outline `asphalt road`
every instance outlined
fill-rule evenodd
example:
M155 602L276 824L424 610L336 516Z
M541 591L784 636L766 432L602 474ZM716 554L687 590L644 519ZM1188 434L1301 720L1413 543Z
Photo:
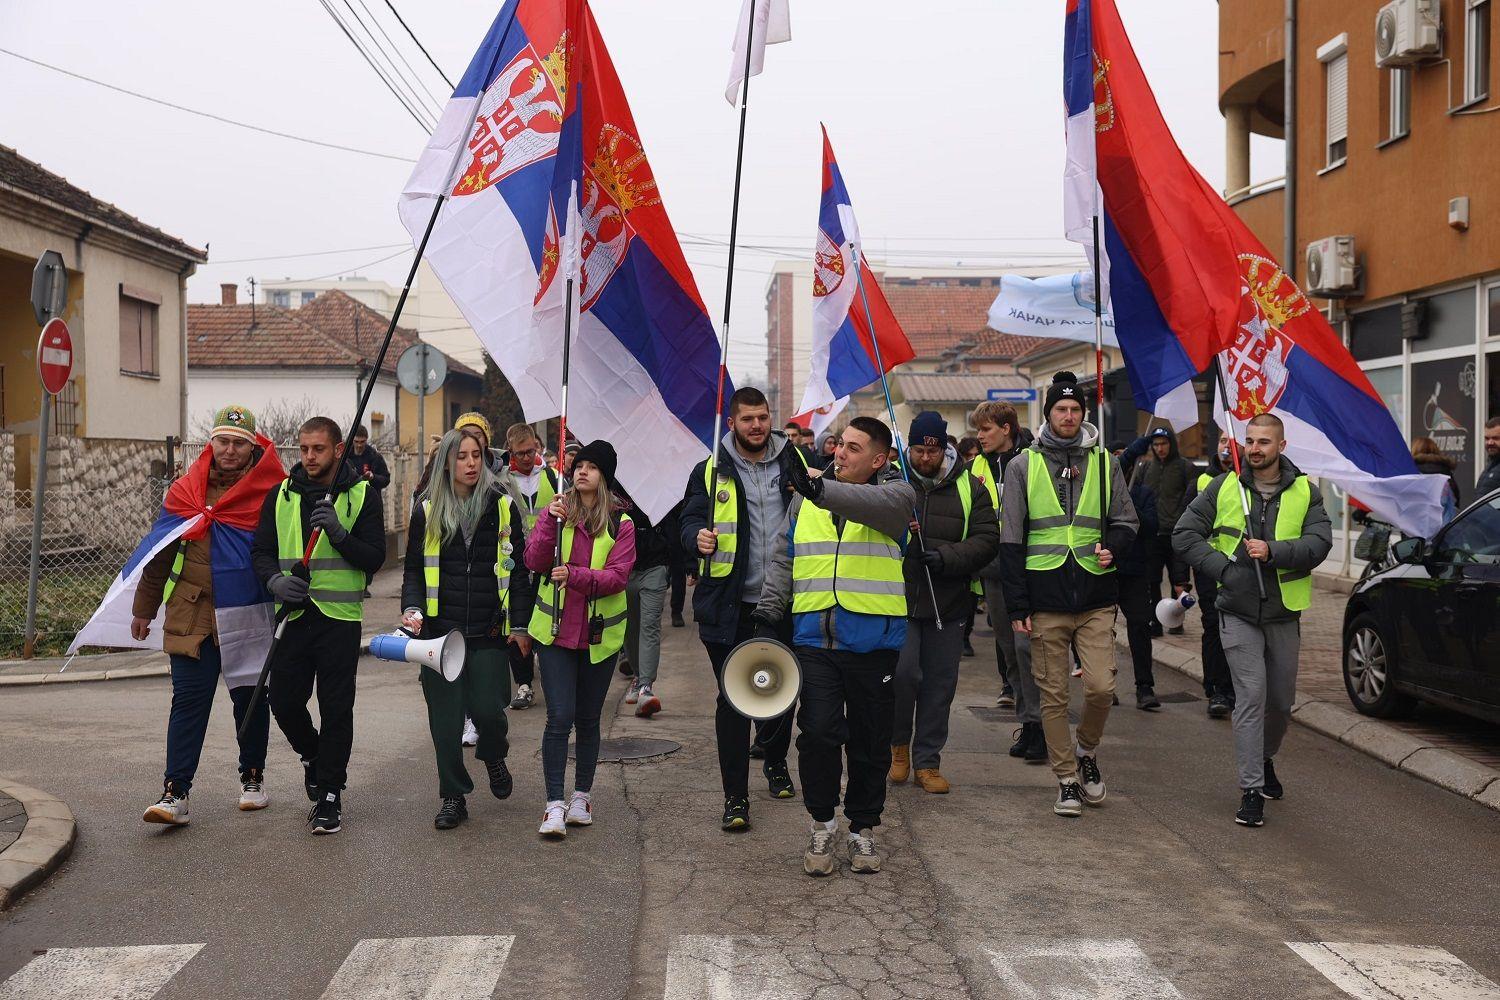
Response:
M994 709L993 655L966 661L944 768L956 787L948 797L896 788L877 838L887 857L882 874L812 880L800 872L808 819L799 801L773 802L753 779L753 831L727 836L716 828L720 801L713 743L711 675L692 626L668 630L660 690L667 710L648 723L622 711L605 736L649 735L682 743L679 753L644 763L602 765L596 789L597 824L558 843L539 841L541 706L511 715L516 794L506 802L471 796L471 821L455 832L435 832L436 781L415 668L364 660L343 833L309 837L297 761L273 727L268 811L239 813L227 697L221 692L192 800L192 826L165 830L138 819L159 791L169 687L163 678L8 690L0 697L0 771L66 799L79 819L80 843L63 869L0 921L0 998L253 998L578 997L893 1000L897 998L1500 998L1500 816L1294 725L1277 767L1289 791L1259 831L1232 824L1236 801L1228 723L1209 721L1188 682L1172 673L1158 679L1170 701L1159 715L1117 708L1100 755L1110 798L1075 821L1053 817L1051 773L1005 756L1013 724Z

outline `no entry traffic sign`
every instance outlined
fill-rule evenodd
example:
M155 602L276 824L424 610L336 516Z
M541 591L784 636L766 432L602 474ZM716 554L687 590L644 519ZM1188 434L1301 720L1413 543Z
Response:
M53 395L59 394L69 379L73 366L73 346L67 324L60 318L52 318L42 329L38 344L37 360L40 379L47 392Z

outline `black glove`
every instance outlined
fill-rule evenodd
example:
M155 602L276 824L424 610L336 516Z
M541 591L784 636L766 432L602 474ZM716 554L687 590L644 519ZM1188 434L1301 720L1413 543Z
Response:
M347 538L349 533L339 520L331 498L325 497L316 503L310 515L309 522L314 529L319 530L335 545L341 543Z
M926 567L934 573L938 573L942 571L944 562L941 552L935 549L927 549L920 554L921 560Z
M795 491L811 502L816 503L820 500L824 487L821 477L813 477L800 461L794 457L787 464L789 482Z
M754 614L751 619L754 624L753 638L779 641L778 624L760 616Z
M302 606L307 602L309 591L308 570L299 562L293 569L291 575L279 575L271 578L267 583L267 588L278 603L290 606Z

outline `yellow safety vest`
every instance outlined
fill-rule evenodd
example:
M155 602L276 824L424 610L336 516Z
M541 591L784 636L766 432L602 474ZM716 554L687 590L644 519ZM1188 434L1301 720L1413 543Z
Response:
M501 613L505 616L504 631L508 631L508 591L511 571L515 564L510 536L512 501L508 495L501 493L498 500L498 521L497 558L494 568L497 581ZM425 615L430 618L438 615L441 540L437 533L431 530L424 531L424 557ZM431 500L423 500L424 519L430 516Z
M603 619L602 641L589 647L591 663L599 663L620 650L625 640L627 612L627 594L623 591L617 594L597 597L590 602L589 615L599 614ZM547 645L554 643L551 628L554 615L562 614L556 586L545 576L538 588L534 609L527 631L535 641ZM615 537L607 531L603 537L594 539L589 566L596 571L603 568L615 543ZM576 530L573 525L563 526L562 551L564 565L569 561Z
M313 604L328 618L347 621L361 621L363 594L367 583L366 574L348 563L324 534L320 534L308 565L310 573L309 596ZM275 509L279 564L284 575L290 575L293 567L303 558L305 545L301 517L302 496L284 485L279 490ZM351 530L361 511L367 495L367 482L361 481L334 500L335 513L346 531ZM297 609L288 617L293 621L303 613Z
M1217 509L1210 545L1227 556L1233 557L1245 535L1246 521L1239 490L1242 484L1231 476L1221 485L1217 499ZM1290 487L1281 493L1274 532L1275 540L1290 541L1301 537L1311 498L1311 488L1307 476L1299 475ZM1301 611L1310 607L1312 592L1311 572L1303 570L1278 570L1277 577L1283 606L1292 611Z
M905 618L907 609L901 549L893 539L865 525L846 520L840 533L830 513L805 500L800 507L793 535L793 613L817 612L837 605L855 613Z
M987 459L982 453L969 463L970 474L984 485L991 498L998 526L1001 514L1001 496L999 484L991 473ZM976 574L971 581L971 592L982 597L984 592L982 579ZM965 538L967 535L967 526L969 518L969 499L965 507ZM976 472L975 468L982 468L983 472Z
M1199 474L1196 485L1199 493L1203 492L1211 483L1215 477L1207 472Z
M712 529L718 533L716 551L708 557L710 578L723 578L731 574L738 545L738 483L722 464L717 465L717 490L710 480L709 462L705 462L704 469L705 488L711 499ZM807 469L807 462L799 447L791 450Z
M1025 566L1027 570L1046 571L1061 568L1069 557L1091 574L1099 575L1114 572L1113 566L1105 568L1100 563L1094 547L1102 541L1100 512L1101 494L1096 456L1091 453L1084 465L1084 484L1071 520L1063 511L1041 450L1028 449L1028 525ZM1109 485L1107 480L1103 490L1104 504L1109 502Z
M551 478L553 471L544 465L541 469L538 480L537 492L534 497L528 500L522 495L523 501L526 505L523 521L525 531L528 536L534 528L540 513L545 511L557 494Z

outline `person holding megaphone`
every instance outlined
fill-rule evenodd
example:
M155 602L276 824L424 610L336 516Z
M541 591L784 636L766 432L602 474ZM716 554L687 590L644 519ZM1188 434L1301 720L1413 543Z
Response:
M528 568L542 576L528 630L535 643L548 714L541 746L547 801L539 832L543 837L564 838L568 827L593 824L591 792L600 747L600 718L618 654L624 642L627 623L627 585L635 559L634 524L616 508L612 492L618 463L613 446L599 439L581 448L574 461L572 487L549 503L527 540L524 559ZM574 789L567 803L562 800L570 731L576 731L576 763Z
M463 672L451 682L436 670L419 671L437 763L441 807L433 823L438 830L454 829L468 817L465 796L474 790L463 757L465 718L472 719L478 735L476 758L485 765L492 794L500 800L510 796L514 782L506 764L508 724L502 707L509 702L508 644L528 652L532 641L525 631L533 601L529 574L516 569L516 553L524 549L524 522L519 510L487 459L480 432L471 427L446 432L437 447L433 476L410 519L402 591L402 627L424 639L440 638L457 629L464 638Z

